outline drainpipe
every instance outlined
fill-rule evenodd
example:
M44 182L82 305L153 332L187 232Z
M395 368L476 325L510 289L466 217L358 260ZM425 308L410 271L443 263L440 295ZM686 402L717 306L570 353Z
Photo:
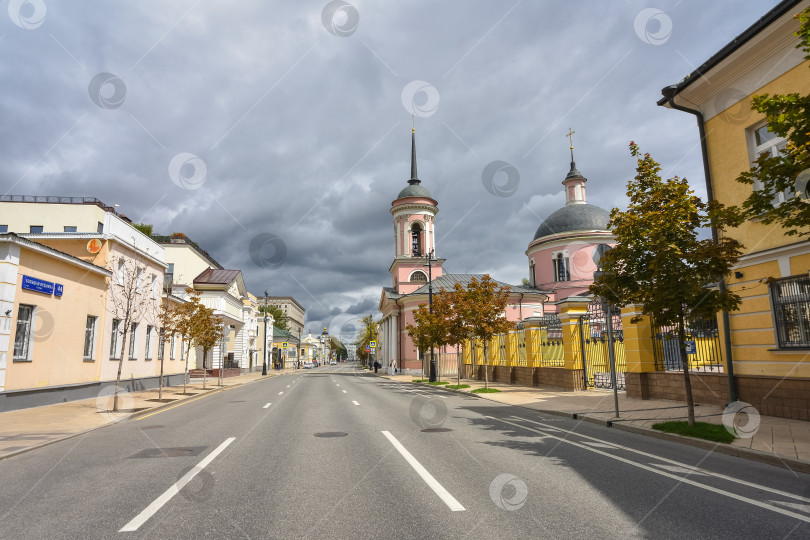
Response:
M710 169L709 165L703 114L698 110L688 108L675 103L674 98L678 92L677 84L662 88L662 94L671 108L694 115L696 117L699 133L708 201L714 201ZM735 389L729 317L728 311L722 310L724 348L726 355L730 402L736 401L737 397ZM721 294L727 292L725 278L721 277L718 284ZM717 245L719 238L716 228L711 226L712 241Z

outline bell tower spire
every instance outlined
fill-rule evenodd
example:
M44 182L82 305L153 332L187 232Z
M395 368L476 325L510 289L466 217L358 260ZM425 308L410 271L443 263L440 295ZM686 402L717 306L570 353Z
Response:
M415 145L415 128L413 114L412 117L412 144L411 167L411 177L407 182L412 185L420 184L422 182L418 179L417 172L416 150Z
M585 189L585 183L587 180L577 168L574 160L572 136L575 132L569 126L569 131L566 135L569 139L569 147L571 155L571 168L563 182L562 182L565 187L566 205L573 204L586 204Z

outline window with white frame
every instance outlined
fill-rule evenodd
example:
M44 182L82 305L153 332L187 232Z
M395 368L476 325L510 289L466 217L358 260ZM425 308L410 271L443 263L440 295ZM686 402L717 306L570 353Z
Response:
M416 271L411 275L410 280L410 281L415 282L427 282L427 277L424 272L420 271Z
M770 157L776 157L783 151L787 144L787 140L770 131L768 124L761 124L750 130L749 139L750 143L752 167L753 167L753 162L763 155ZM783 192L775 193L771 204L777 206L794 196L794 192L792 189L788 189ZM763 184L756 180L753 185L753 190L758 191L763 189Z
M795 348L806 349L810 348L810 277L806 274L773 280L769 286L774 317L777 346L781 349L791 349Z
M159 339L158 354L158 360L163 360L165 352L165 329L161 328L158 334Z
M554 282L563 282L570 281L569 262L568 258L563 252L554 254L552 258L554 277Z
M153 326L147 325L146 331L145 342L145 359L151 360L151 353L150 349L151 341L151 337Z
M137 323L131 323L130 328L129 354L129 360L136 360L136 349Z
M13 361L30 361L30 345L32 336L33 320L35 306L20 304L18 310L13 357Z
M158 290L158 283L157 276L153 274L151 282L151 296L152 300L157 298Z
M118 285L122 286L124 285L126 269L125 266L125 262L122 258L118 261L117 276L117 281Z
M170 359L173 360L175 359L175 343L176 335L172 333L170 343Z
M110 353L109 355L111 359L118 359L120 350L119 345L120 341L119 341L121 330L121 321L118 319L112 319L111 342Z
M143 275L143 269L141 268L137 268L136 271L136 292L140 293L142 288L143 278L142 273Z
M535 260L533 257L531 260L530 258L529 275L529 284L532 286L536 286Z
M181 338L180 345L180 358L182 359L184 356L184 347L185 343Z
M83 357L84 361L94 361L95 329L97 320L97 316L88 315L86 320L85 337L83 353Z

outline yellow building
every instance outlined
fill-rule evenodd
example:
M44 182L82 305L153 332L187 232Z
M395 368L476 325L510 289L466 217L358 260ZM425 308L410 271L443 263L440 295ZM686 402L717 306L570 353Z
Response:
M659 105L680 110L697 116L703 147L709 196L727 205L740 205L756 187L740 183L735 180L762 153L777 154L786 142L769 131L764 116L750 109L752 96L766 93L807 93L810 89L810 66L795 34L800 25L794 16L810 6L810 0L782 2L683 80L664 89ZM730 346L738 398L755 404L763 414L807 419L810 400L810 313L810 241L786 235L778 224L766 225L758 220L750 220L728 234L745 245L744 254L727 282L728 288L743 297L741 310L728 314ZM728 353L724 346L722 359L728 371ZM788 193L777 196L776 204L793 195ZM721 325L721 337L726 329Z
M11 233L0 234L0 411L61 401L63 396L52 390L70 386L73 396L90 397L96 395L102 367L106 357L103 338L106 318L107 279L112 275L109 270Z

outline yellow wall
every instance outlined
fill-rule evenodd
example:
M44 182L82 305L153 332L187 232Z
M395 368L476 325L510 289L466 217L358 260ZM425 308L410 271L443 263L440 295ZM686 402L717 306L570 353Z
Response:
M161 244L165 251L165 262L174 264L173 282L176 284L181 284L193 286L193 281L200 273L209 268L215 267L192 247L185 244Z
M56 204L34 203L2 202L0 206L0 225L8 225L8 232L21 233L30 233L30 225L43 225L43 232L64 232L64 226L77 226L77 232L89 232L96 233L98 222L104 223L105 211L96 205L88 204Z
M805 61L772 81L753 94L748 96L738 104L733 105L734 114L718 114L706 122L705 127L709 161L715 198L727 205L740 205L751 194L752 186L739 183L735 180L741 172L749 170L751 161L748 146L747 130L764 120L764 115L751 110L751 98L755 95L766 93L772 94L777 93L806 92L810 85L810 62ZM786 237L779 225L767 225L754 221L750 221L728 233L745 245L745 253L757 252L797 241L796 237ZM748 110L750 114L745 118Z
M16 390L95 381L99 380L100 366L105 354L103 339L106 313L106 277L52 257L21 247L20 262L14 308L15 315L21 303L37 306L35 333L29 362L13 362L10 350L6 378L6 390ZM63 284L64 292L62 297L21 289L23 275ZM83 358L86 318L88 314L98 316L96 324L94 362L85 362ZM10 348L13 348L16 329L15 325L10 336Z

